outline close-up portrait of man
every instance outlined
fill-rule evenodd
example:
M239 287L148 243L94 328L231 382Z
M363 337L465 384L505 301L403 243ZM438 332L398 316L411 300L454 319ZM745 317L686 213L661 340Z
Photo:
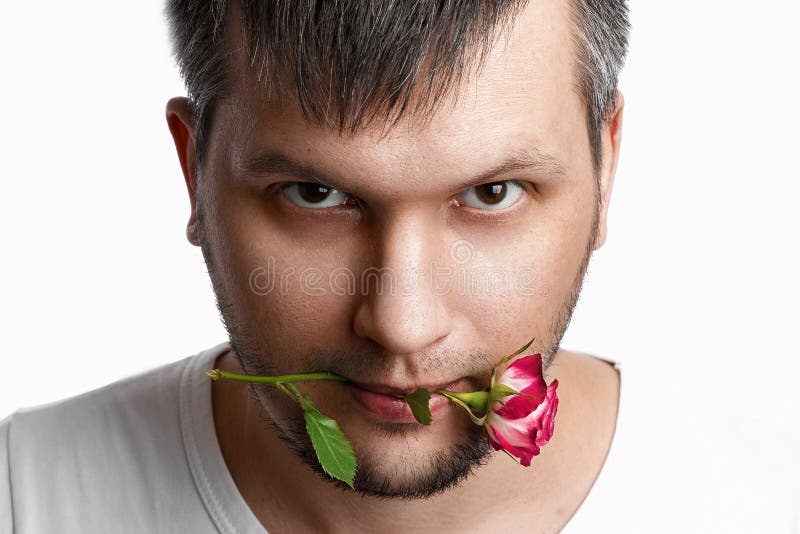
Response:
M188 206L185 239L200 251L226 338L197 352L56 403L20 409L0 424L0 532L455 533L654 532L678 527L681 514L699 514L694 527L747 528L730 503L755 502L748 492L763 496L770 475L756 467L747 491L706 474L663 478L651 469L694 471L677 456L684 454L714 470L710 427L682 431L683 411L653 431L635 420L657 417L644 401L649 385L632 357L630 378L622 354L562 348L593 256L608 240L609 209L620 157L626 100L619 86L634 28L627 0L330 0L168 0L160 7L174 60L187 94L166 99L162 127L174 144L172 181L179 180ZM770 520L783 527L797 519L792 482L774 484ZM622 306L610 291L591 294L600 328L619 323L614 311ZM674 458L646 446L648 438L674 451ZM651 367L650 375L666 381L664 368ZM633 245L627 253L633 262L644 260ZM151 260L168 265L172 256L159 254ZM668 372L691 373L690 363Z

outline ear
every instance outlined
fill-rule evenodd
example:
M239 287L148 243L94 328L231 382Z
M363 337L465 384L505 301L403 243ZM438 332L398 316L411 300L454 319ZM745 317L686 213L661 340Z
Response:
M166 118L175 146L189 195L191 210L187 228L187 238L194 246L200 246L198 235L197 208L197 178L195 157L196 153L194 121L192 115L188 99L184 97L176 97L169 100L166 107Z
M598 249L604 244L607 234L607 215L620 149L624 103L624 98L621 92L617 91L615 108L609 121L605 124L601 135L602 143L602 160L600 180L600 198L601 204L598 219L597 234L594 249Z

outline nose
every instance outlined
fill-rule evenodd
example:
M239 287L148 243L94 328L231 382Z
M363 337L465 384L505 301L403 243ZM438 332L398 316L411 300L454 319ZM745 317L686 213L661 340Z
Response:
M436 291L431 272L435 265L441 265L440 258L443 247L441 239L435 237L430 224L420 219L405 217L387 223L375 237L377 244L374 250L374 260L361 276L361 299L353 318L353 329L357 335L370 339L381 346L389 353L396 355L418 353L445 338L451 332L452 322L446 302L445 291Z

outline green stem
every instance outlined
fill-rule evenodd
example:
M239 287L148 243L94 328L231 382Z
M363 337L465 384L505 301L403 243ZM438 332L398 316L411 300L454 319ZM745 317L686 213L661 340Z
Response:
M453 392L447 390L437 389L436 392L448 398L450 401L464 409L465 411L473 422L478 425L482 425L485 423L487 414L479 417L474 414L471 407L459 397L465 394ZM478 394L482 392L474 392Z
M489 392L484 390L479 391L462 393L446 390L437 389L435 392L445 396L450 399L455 398L463 402L472 409L479 412L486 412L487 408L487 403L489 396Z
M280 390L287 394L288 396L302 405L300 401L300 397L295 393L291 391L287 388L285 384L281 383L275 383L276 387Z
M299 404L301 408L305 411L310 408L308 400L304 397L302 393L296 385L292 383L276 383L275 386L282 391Z
M348 379L339 375L332 373L325 372L292 374L271 376L245 375L226 372L218 369L214 369L206 372L207 376L214 380L229 380L253 383L272 384L302 381L309 380L327 380L348 381Z

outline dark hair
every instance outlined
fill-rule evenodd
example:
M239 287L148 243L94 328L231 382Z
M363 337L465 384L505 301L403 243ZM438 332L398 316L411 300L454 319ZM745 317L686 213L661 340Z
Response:
M429 111L458 83L471 67L480 69L498 31L511 21L528 0L308 0L238 0L245 49L266 89L296 98L305 119L322 126L353 132L380 119L389 125L401 117L412 103L414 112ZM186 84L195 125L198 167L204 160L215 102L225 96L227 71L224 30L226 17L230 13L228 0L167 0L166 9L174 55ZM600 131L615 102L617 79L626 54L629 26L626 0L565 0L570 2L577 64L576 85L586 103L587 125L595 172L599 169L601 158Z

